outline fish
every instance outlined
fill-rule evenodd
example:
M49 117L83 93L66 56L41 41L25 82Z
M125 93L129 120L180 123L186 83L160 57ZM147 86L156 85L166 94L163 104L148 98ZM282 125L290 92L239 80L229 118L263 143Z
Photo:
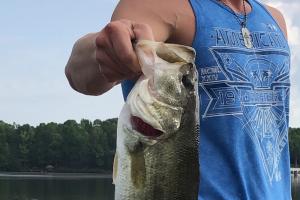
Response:
M113 182L115 185L115 200L198 200L199 178L200 174L199 167L199 108L198 83L198 75L196 67L194 63L196 53L192 47L174 44L144 40L140 40L134 46L143 73L137 81L129 94L118 118L117 133L117 140L113 171Z

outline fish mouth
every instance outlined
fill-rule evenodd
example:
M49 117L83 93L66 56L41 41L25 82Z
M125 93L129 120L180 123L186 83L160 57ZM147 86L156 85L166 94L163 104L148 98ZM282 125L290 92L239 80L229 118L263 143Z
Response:
M160 130L156 129L152 126L140 118L136 116L131 115L130 119L132 127L132 129L138 132L144 136L150 139L155 139L163 135L163 132Z

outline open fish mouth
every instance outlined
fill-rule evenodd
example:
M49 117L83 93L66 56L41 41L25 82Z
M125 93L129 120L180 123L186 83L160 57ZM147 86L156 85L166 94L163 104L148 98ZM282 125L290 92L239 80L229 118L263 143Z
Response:
M144 136L150 138L148 139L153 139L157 138L163 134L163 132L159 130L154 128L154 127L147 123L143 121L144 120L140 118L135 116L131 116L131 121L132 129L140 133Z
M180 128L181 120L184 111L184 107L187 106L186 99L179 99L173 98L179 102L177 105L170 105L171 104L168 98L161 94L158 95L151 91L148 92L153 94L152 101L146 98L152 98L150 97L145 97L146 89L142 89L143 93L138 95L137 99L140 99L134 104L133 102L131 105L132 114L130 118L132 129L136 131L145 137L149 139L157 140L162 139L169 136L164 133L172 133L176 131ZM190 73L180 74L179 79L181 79L181 83L180 86L186 90L184 95L186 96L193 94L195 86L195 81ZM188 72L186 68L185 72ZM141 95L145 95L142 98Z
M195 54L191 49L186 49L185 47L186 54L183 54L181 49L181 54L178 53L174 47L170 48L163 43L150 43L147 41L140 41L136 47L141 66L148 66L143 68L143 75L138 81L127 99L131 99L128 102L131 115L130 120L133 130L139 133L143 136L149 139L154 139L158 140L170 137L175 132L180 128L181 120L184 110L187 105L187 100L190 95L195 95L197 79L197 75L195 72L193 62L193 57L188 57Z

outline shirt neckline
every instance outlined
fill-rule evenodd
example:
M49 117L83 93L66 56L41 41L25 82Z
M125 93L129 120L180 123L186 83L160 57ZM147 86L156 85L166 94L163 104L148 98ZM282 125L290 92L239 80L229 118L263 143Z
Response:
M230 8L228 7L223 3L219 0L210 0L226 10L234 16L234 11ZM254 8L252 0L246 0L246 2L250 5L251 9L251 11L246 14L247 18L248 18L253 15L254 11L255 11ZM235 11L235 13L238 17L242 19L244 16L244 14L242 13L236 13Z

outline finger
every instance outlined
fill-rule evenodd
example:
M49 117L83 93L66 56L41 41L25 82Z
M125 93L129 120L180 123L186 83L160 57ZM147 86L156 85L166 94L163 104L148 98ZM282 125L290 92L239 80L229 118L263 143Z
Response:
M134 73L138 73L141 71L137 56L133 49L132 42L130 42L134 39L134 35L132 29L133 28L129 25L121 22L117 22L120 24L115 24L115 26L111 26L109 31L110 37L110 42L112 45L115 56L116 54L117 62L121 65L125 66L128 68Z
M109 82L118 82L122 80L124 80L124 76L121 74L117 73L113 70L109 67L111 66L103 65L98 66L101 68L101 73L104 78Z
M110 46L109 41L105 33L105 29L102 29L104 30L100 31L95 40L96 49L97 48L104 48L109 46L109 44Z
M105 34L105 31L101 31L97 37L95 42L96 44L96 58L99 64L100 63L102 65L110 66L112 70L114 70L119 73L122 74L127 77L131 77L132 75L132 71L125 67L123 68L119 67L121 66L120 63L117 63L117 56L114 51L111 43L107 34Z
M152 31L152 29L148 24L134 23L133 24L133 32L136 40L150 40L154 41L154 35Z
M99 67L101 68L101 72L108 80L119 79L123 79L126 77L130 76L131 72L122 70L115 61L111 59L111 57L106 51L102 49L98 49L96 53L96 58L100 66Z
M111 62L114 63L113 68L115 68L116 71L118 71L123 74L127 77L131 77L134 72L133 72L128 68L126 67L124 63L119 62L118 57L118 56L115 52L113 48L103 48L100 50L104 51L105 54L103 55L105 60L107 60L107 62Z

